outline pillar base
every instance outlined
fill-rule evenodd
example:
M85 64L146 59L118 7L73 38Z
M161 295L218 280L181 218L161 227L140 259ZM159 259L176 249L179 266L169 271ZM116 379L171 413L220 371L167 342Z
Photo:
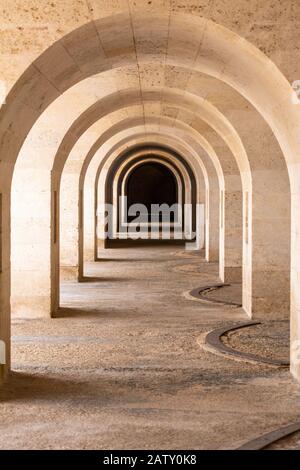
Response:
M6 382L8 377L9 371L7 366L3 364L0 364L0 386Z
M216 262L216 263L219 262L219 255L218 251L210 250L208 254L207 252L205 257L206 261L211 263Z
M300 383L300 368L299 364L294 365L296 364L291 363L290 372L294 379L299 383Z
M242 267L238 266L236 267L225 267L224 272L224 277L223 282L228 283L241 283L242 281Z
M14 318L33 319L50 318L53 316L51 311L50 294L49 292L49 296L39 295L35 296L31 295L27 296L19 297L18 298L14 297L11 307L11 317Z
M77 280L78 276L78 266L60 266L60 279L63 280Z
M261 318L271 320L288 320L290 317L290 289L289 272L281 271L254 271L252 275L252 314L253 318L257 319Z
M107 244L106 241L106 239L98 239L97 241L97 245L99 249L105 249Z

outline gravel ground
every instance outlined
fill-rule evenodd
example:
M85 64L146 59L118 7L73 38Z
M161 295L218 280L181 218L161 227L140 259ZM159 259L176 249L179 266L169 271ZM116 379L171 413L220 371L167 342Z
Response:
M183 293L203 284L218 282L217 265L205 263L202 252L185 253L179 246L104 250L100 255L101 261L88 264L85 282L79 284L71 281L63 283L61 290L62 307L56 319L30 320L15 319L12 326L13 342L13 376L0 392L1 449L232 449L259 435L300 419L300 387L292 378L288 371L257 364L242 363L215 355L202 349L197 342L200 336L213 329L233 322L247 320L245 313L240 309L194 301L184 297ZM186 264L195 266L192 270L179 269ZM250 344L250 339L235 344Z

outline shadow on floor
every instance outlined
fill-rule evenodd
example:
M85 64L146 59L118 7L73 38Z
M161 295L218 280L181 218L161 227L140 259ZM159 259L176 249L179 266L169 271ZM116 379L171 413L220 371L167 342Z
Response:
M54 317L55 318L62 318L83 317L93 317L101 315L101 314L102 313L97 310L92 310L77 308L63 307L59 307L59 308Z
M117 249L124 248L128 248L151 247L161 247L168 246L166 247L172 246L176 247L181 246L185 246L185 240L163 239L139 239L135 240L131 239L111 239L107 241L105 249L106 248L112 249L117 248Z
M95 406L98 410L102 407L117 402L129 391L122 378L117 384L115 378L101 377L101 380L91 377L79 380L77 376L59 377L52 375L47 371L46 374L40 373L32 373L17 371L12 371L6 382L0 389L0 402L29 401L31 403L35 400L43 400L50 406L56 404L57 400L72 403L87 409L91 406Z
M138 257L134 258L99 258L99 257L94 261L97 262L123 262L130 263L137 262L135 263L142 262L153 262L157 263L160 262L164 262L172 260L171 256L164 258L160 257L159 259L151 257L147 258L142 258Z
M140 314L134 309L124 309L112 308L104 310L74 308L66 307L60 307L56 314L53 318L83 318L93 320L97 322L98 320L101 321L105 318L128 318L126 319L134 318L136 319ZM143 314L140 315L143 316Z
M33 398L45 398L45 399L62 397L66 395L66 391L70 388L74 389L74 382L71 381L64 378L55 378L50 376L46 376L38 374L30 374L22 372L12 371L7 380L7 381L0 390L0 395L1 401L20 400L28 400L32 401Z
M221 387L235 384L237 380L246 381L253 379L253 372L266 378L276 374L276 370L260 365L252 365L250 370L245 367L242 373L235 362L233 367L220 377L220 372L215 372L210 369L191 369L166 367L162 366L140 367L135 365L128 367L111 367L91 369L84 374L73 370L63 369L49 371L45 365L43 372L39 371L33 372L13 371L8 380L0 390L0 401L5 402L20 400L44 400L53 403L57 400L63 399L82 406L86 409L94 405L98 408L112 404L119 405L121 396L124 403L131 396L144 396L145 392L157 392L172 395L189 390L192 386L212 387Z
M112 278L105 277L87 276L83 276L80 280L79 282L86 283L96 283L115 282L124 282L129 281L131 280L127 278L111 277Z

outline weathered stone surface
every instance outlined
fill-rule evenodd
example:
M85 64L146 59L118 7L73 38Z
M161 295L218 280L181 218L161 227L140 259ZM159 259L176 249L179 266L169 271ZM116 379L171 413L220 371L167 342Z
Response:
M201 227L205 224L205 255L208 262L219 261L219 277L242 283L243 308L250 317L286 320L291 314L291 345L296 347L300 340L300 104L289 83L300 78L299 52L300 10L298 2L293 0L240 0L236 2L229 0L83 0L37 1L5 0L0 3L0 97L2 106L0 116L1 272L0 277L0 338L6 342L7 364L0 374L5 376L9 368L10 316L49 318L59 307L59 268L61 263L68 277L83 277L85 256L97 257L97 230L104 232L95 212L99 201L105 202L105 177L125 150L138 151L139 146L164 146L181 154L195 178L198 202L206 205ZM191 197L190 181L183 171L178 176L178 187L186 201ZM300 378L299 360L292 355L291 368L295 378Z

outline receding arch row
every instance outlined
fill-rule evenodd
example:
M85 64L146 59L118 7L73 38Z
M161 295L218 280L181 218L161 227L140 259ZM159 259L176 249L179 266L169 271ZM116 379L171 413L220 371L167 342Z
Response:
M250 274L252 270L248 268L250 267L252 262L251 256L251 243L244 243L244 252L247 252L244 257L247 261L245 265L245 270L244 270L247 274L247 276L244 276L245 283L247 280L247 286L246 291L248 291L247 299L251 298L252 285L251 287L252 281ZM260 280L256 283L256 287L260 285L262 281L262 277L265 278L265 269L262 273L260 269L257 274ZM249 213L249 219L251 219L251 194L249 194L249 209L248 207ZM248 302L247 309L250 313L252 309L251 302ZM239 155L237 149L234 143L235 150L235 154ZM265 306L260 302L258 307L262 308ZM280 283L279 277L277 277L277 284ZM251 232L251 226L249 223L249 229ZM274 277L274 271L273 274L274 283L276 280ZM284 289L281 289L281 293L285 291ZM153 97L154 92L150 94ZM258 300L261 296L257 296ZM56 174L54 170L53 175ZM249 190L248 193L252 193ZM139 99L139 97L136 98ZM73 133L76 134L76 132ZM265 245L264 248L265 251ZM282 259L279 260L282 261Z
M138 136L141 142L144 138L147 143L147 137L143 137L143 122L142 118L121 122L122 127L118 127L118 136L114 136L115 132L111 138L111 148L106 152L106 146L104 150L100 144L92 149L92 155L96 157L91 161L91 165L87 169L87 178L88 184L85 183L85 192L87 192L85 212L90 213L89 203L95 182L95 172L96 174L96 189L98 186L97 179L105 164L105 162L109 157L109 162L112 163L120 151L119 148L124 148L124 152L128 151L128 146L131 140L137 140ZM212 212L215 225L219 223L219 192L218 181L207 165L207 157L204 165L204 156L203 151L196 140L191 140L187 139L187 130L185 134L178 127L175 138L173 134L173 127L168 127L168 119L160 121L160 127L164 122L164 131L168 139L167 141L169 149L175 148L178 149L178 144L181 154L187 157L191 151L194 155L193 159L199 163L204 179L201 185L202 191L205 186L206 190L202 195L203 202L206 196L211 191L215 193L215 199L216 203L210 205L210 214L207 214L208 220L211 220ZM153 140L153 132L160 132L163 128L154 126L155 118L151 120L153 126L152 133L148 132L147 136ZM210 242L210 230L207 226L207 253L209 258ZM80 185L83 185L83 175L81 175ZM103 180L99 186L99 192L104 183ZM83 167L82 173L85 174L86 169ZM104 169L104 174L109 170ZM202 178L200 173L197 178ZM92 217L87 217L87 221ZM132 143L130 148L132 152ZM93 231L90 227L90 233Z
M182 176L177 170L175 163L154 154L149 157L141 157L132 162L129 158L126 164L125 174L117 175L113 178L114 185L113 198L115 202L115 232L111 235L119 237L131 235L130 223L138 221L139 229L137 234L133 234L133 237L139 237L142 235L149 237L150 232L152 237L155 230L155 236L159 237L164 223L161 216L160 212L154 211L158 216L156 221L152 220L153 214L153 204L182 207L190 195L190 189L182 180ZM192 230L191 224L187 226L182 209L172 213L168 223L169 233L172 234L172 226L184 223L181 233L185 235L187 232Z
M218 246L218 226L217 224L214 231L212 229L211 233L215 233L215 235L217 239L215 242ZM136 98L138 103L140 98L138 93L137 95L135 92L131 92L133 93L133 105L136 101L135 100ZM154 93L149 93L149 99L150 101L154 100L155 96ZM98 104L93 107L92 108L92 112L95 112L96 107L100 107L100 104ZM86 114L85 117L84 121L85 123L88 122L88 118ZM103 112L103 106L104 108L103 104L101 107L101 111ZM251 289L248 289L248 290L251 296ZM156 91L156 96L158 97L159 95ZM74 134L77 134L76 130L75 132L74 130ZM124 98L123 100L123 104L125 104L124 102ZM110 109L112 109L112 106L110 106ZM221 117L218 119L221 119L222 121ZM177 96L176 93L175 96ZM111 103L114 104L114 103L115 102ZM63 146L62 146L63 148L65 147ZM230 130L230 125L229 128Z
M200 198L201 202L205 201L206 188L209 188L209 178L205 167L192 147L177 136L175 138L172 134L172 129L167 128L154 131L145 135L143 131L143 125L135 122L135 127L127 129L120 130L117 136L111 138L110 149L105 152L101 152L95 153L95 158L93 162L93 167L88 168L87 176L84 183L84 198L85 210L84 208L85 230L88 226L89 236L85 231L85 251L87 254L87 259L92 259L91 254L95 252L91 248L94 244L94 214L97 210L96 206L91 205L91 201L95 199L95 205L98 200L103 201L105 197L106 176L109 172L111 165L118 164L117 157L120 161L129 154L138 156L140 154L144 156L148 153L152 154L154 150L163 149L174 157L174 148L187 162L197 176L198 184L198 191L197 198ZM142 147L147 147L152 150L138 150ZM95 186L96 190L95 198L92 198ZM81 178L81 184L83 184L83 178ZM96 252L93 256L97 257Z
M187 145L186 141L178 136L174 137L172 129L165 126L165 131L156 129L156 134L154 133L155 129L150 133L145 136L143 130L143 124L135 122L135 127L130 129L120 130L117 136L111 137L111 148L106 152L102 149L96 153L96 149L93 150L93 155L95 151L95 158L88 170L85 185L85 208L84 212L85 216L85 227L89 225L89 233L88 240L85 239L85 243L86 251L91 252L90 248L92 244L91 239L91 235L93 233L93 211L90 206L95 184L95 173L96 175L96 187L100 192L104 190L104 184L105 180L99 180L99 186L97 180L102 170L104 178L108 171L109 167L114 161L117 155L122 156L122 152L132 152L137 145L145 144L150 145L161 146L163 137L164 146L169 148L171 153L174 148L187 158L193 156L194 165L197 164L201 170L200 174L198 170L199 187L202 192L202 201L206 200L204 188L209 189L209 179L206 169L198 155L191 144ZM218 207L215 207L215 212L217 218L218 216ZM104 200L104 194L99 198ZM81 184L83 184L83 179L81 176ZM88 259L91 259L89 254ZM217 194L219 194L218 187Z
M103 134L93 146L90 152L89 151L88 159L90 159L94 154L98 148L98 146L100 146L104 144L106 136L107 138L112 136L114 132L116 132L118 128L118 125L114 125L109 131L103 133ZM82 173L84 174L85 172L87 160L84 161L83 167L84 169ZM84 179L84 176L82 176L81 179L82 180ZM141 123L140 119L139 121L138 120L139 124ZM131 121L132 124L135 121ZM82 186L82 181L81 183ZM68 198L71 199L73 198Z
M248 294L247 298L250 299L251 299L251 291L252 293L251 286L251 282L252 282L251 278L249 279L250 276L244 277L248 282L248 288L244 290L248 291ZM247 258L246 255L244 258L248 260L247 264L245 267L245 271L247 271L252 272L247 269L246 270L251 263L251 249L248 248L248 254ZM77 132L72 130L71 135L74 131L75 139L79 136L75 133ZM250 306L246 309L250 312L251 310L251 302L249 302ZM52 172L52 176L55 177L56 173L56 172L54 169ZM63 142L63 144L61 146L62 149L65 149L65 142ZM58 190L54 188L54 193L55 191L57 192ZM53 278L55 282L55 275L53 275ZM251 208L252 207L249 207L249 212ZM250 244L251 243L246 244L249 246ZM150 95L153 97L153 94ZM140 97L136 98L139 99L139 98Z
M284 123L280 121L279 117L277 122L278 126L278 129L280 129L280 124L283 129L283 131L287 130L286 129L284 126ZM251 95L252 97L251 92L255 95L254 91L252 88L249 93L250 97ZM226 73L227 71L226 69L222 72L225 77L226 77ZM247 51L247 43L246 45L244 41L243 45ZM275 125L273 122L273 128L277 129L276 128L276 125L275 127L276 122L275 121ZM247 69L247 61L245 64L245 69ZM260 77L261 81L263 81L263 77L261 75ZM287 115L285 113L285 118L290 114L288 112ZM285 132L284 132L283 133L282 139L284 140L284 136ZM291 145L289 145L287 144L287 148L288 150ZM268 99L270 94L271 93L266 93L266 95L268 95ZM220 43L219 45L221 50L222 50L221 45ZM242 68L243 72L241 73L244 73L244 68ZM214 27L211 27L215 32ZM216 33L219 32L218 28ZM228 63L230 63L230 60L228 60ZM225 44L226 42L226 36L225 39ZM252 84L248 84L251 89L250 85ZM265 98L265 102L266 100L267 98ZM213 65L213 61L212 64L210 65ZM233 80L232 76L231 79ZM222 34L220 34L221 36L222 36ZM253 49L254 51L256 50L254 49ZM297 142L294 143L297 144ZM259 56L262 57L264 56ZM280 74L279 77L280 79ZM244 86L246 89L245 85ZM283 114L284 114L284 113L280 113ZM223 37L224 35L223 33ZM251 58L250 56L249 58ZM274 120L276 121L276 119ZM221 31L222 33L222 30ZM223 45L224 47L224 44ZM275 92L274 93L275 95ZM255 96L254 97L255 99Z
M110 167L106 177L105 188L106 201L110 203L113 202L115 207L117 207L119 196L124 197L127 184L132 172L141 165L150 162L160 162L168 167L177 173L179 177L178 186L181 190L177 197L177 201L183 209L184 203L192 206L191 219L185 218L183 212L182 216L183 222L183 233L188 237L191 232L195 231L197 222L196 217L196 204L201 202L197 198L198 194L197 187L197 181L193 172L186 159L176 152L157 146L155 147L141 146L132 151L124 152L120 158L116 158ZM115 227L117 227L118 211L115 211ZM98 173L96 179L96 187L97 189L100 174Z
M258 280L254 280L254 285L255 289L260 289L260 293L255 298L255 303L251 302L251 294L253 290L251 274L252 257L251 244L251 236L248 243L244 243L243 249L245 254L244 258L246 261L244 267L244 283L247 284L244 290L248 294L244 298L244 304L248 312L255 311L268 311L273 304L271 300L274 296L270 295L269 303L265 303L263 299L263 292L268 292L263 281L266 279L266 267L264 262L257 271L256 276ZM260 249L257 252L255 263L258 266L262 257L268 250L268 256L272 259L272 263L268 263L270 275L272 276L272 284L276 283L276 291L281 293L281 297L278 301L277 306L281 308L286 308L286 301L282 302L282 298L285 297L286 290L282 285L282 279L277 267L286 262L285 272L287 273L288 269L288 259L286 255L286 247L276 239L276 244L279 248L280 254L274 259L272 247L272 243L262 243L262 239L260 235L263 228L264 220L255 216L258 233ZM255 202L254 207L258 205L258 213L262 210L262 205L266 206L267 198L271 204L273 199L274 185L277 181L279 175L284 177L284 170L269 172L268 163L266 163L267 169L263 175L260 169L257 173L258 189L261 194L264 190L264 196L259 195ZM282 229L288 222L286 209L288 205L286 201L288 185L283 189L283 200L279 206L283 214L279 219L277 212L272 222L279 228L272 233L279 235L282 233ZM251 190L244 186L245 192L248 192L248 198L249 204L244 203L248 206L250 224L248 224L250 233L253 228L251 224L252 201ZM231 148L239 160L240 155L244 155L245 151L239 151L240 145L239 139L237 143L233 143ZM155 91L149 92L149 98L154 97ZM288 282L287 274L284 275L285 283ZM276 197L280 200L280 192L277 192ZM246 173L242 172L244 182L246 177ZM256 158L257 153L253 151L253 158ZM269 219L272 212L269 212L268 217ZM143 96L147 96L144 92ZM249 178L250 173L247 173ZM268 182L268 187L265 183Z
M74 138L73 136L75 133L76 137L75 138L79 136L77 134L73 130L73 127L71 132L70 130L71 138L72 136L74 140ZM52 176L54 177L56 175L56 171L54 170L52 170ZM55 283L55 278L57 281L57 278L54 272L54 276L53 274L52 278L54 281ZM65 148L63 143L60 147L63 149ZM54 193L58 191L57 189L58 188L54 189ZM32 188L32 182L31 180L30 185ZM24 153L26 149L26 147L25 146ZM26 152L26 156L27 158L27 154ZM85 115L84 117L86 117ZM73 131L73 135L72 132ZM86 122L86 119L85 120ZM48 205L48 202L47 203Z
M281 305L283 309L286 308L286 303L282 302L282 300L286 292L283 292L283 297L278 302L278 306L280 306ZM266 302L265 308L272 308L272 302L274 301L274 297L272 294L270 297L270 302L268 306ZM265 180L266 182L265 175L260 172L258 172L259 180L259 184L262 180L261 179L262 176L264 178L264 182ZM262 289L257 296L258 300L263 298L262 293ZM259 288L260 284L260 283L259 279L255 284L255 288ZM261 268L259 268L258 271L258 276L261 276ZM282 259L278 256L279 266L282 261ZM260 303L259 306L260 306L260 310L262 310L263 304ZM275 223L279 223L279 218L278 220L277 215L276 213L276 218L277 222ZM261 244L261 240L258 247L262 250ZM278 282L279 282L283 282L281 277L281 281L278 276ZM259 254L257 254L256 256L257 260L259 258ZM280 220L281 226L281 231L283 226L283 225ZM251 296L251 289L249 289L249 292ZM263 275L265 276L266 271L264 271ZM288 260L285 258L284 263ZM249 260L250 265L251 267L251 260ZM231 178L231 184L233 181L231 176ZM282 247L284 247L284 243L283 241ZM287 248L284 248L284 253L286 249ZM288 198L288 196L286 193L286 197ZM259 227L259 230L261 230L261 227ZM271 266L274 266L273 262ZM288 267L284 269L288 270ZM285 212L286 210L286 205L285 207ZM237 188L236 185L235 188ZM272 247L269 248L272 249ZM279 250L280 252L280 247ZM275 263L276 265L276 260ZM258 306L257 309L258 311Z

